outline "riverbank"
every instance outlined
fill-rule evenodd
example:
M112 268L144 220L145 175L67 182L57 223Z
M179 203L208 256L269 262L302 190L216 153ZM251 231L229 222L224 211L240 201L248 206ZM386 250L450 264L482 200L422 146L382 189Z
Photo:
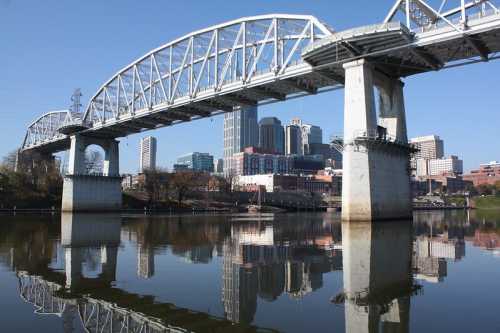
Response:
M476 209L487 209L500 210L500 196L496 195L497 196L489 195L491 196L487 196L477 197L473 199L474 204Z

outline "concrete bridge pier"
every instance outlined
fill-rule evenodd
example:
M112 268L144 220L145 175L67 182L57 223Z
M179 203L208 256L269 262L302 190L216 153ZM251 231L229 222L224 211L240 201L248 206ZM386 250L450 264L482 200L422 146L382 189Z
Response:
M410 148L407 138L403 91L403 83L397 79L390 78L377 72L373 66L365 60L361 59L344 65L345 73L344 139L343 169L342 210L342 219L346 221L367 221L393 219L408 219L412 216L410 190L409 161ZM379 106L380 114L377 120L374 92L374 87L378 87L380 94Z
M113 139L102 139L87 137L80 134L71 135L71 142L68 172L64 179L62 202L62 211L70 212L85 211L112 211L121 209L122 203L121 180L119 173L119 142ZM105 152L102 175L87 174L85 160L85 148L92 144L100 145Z

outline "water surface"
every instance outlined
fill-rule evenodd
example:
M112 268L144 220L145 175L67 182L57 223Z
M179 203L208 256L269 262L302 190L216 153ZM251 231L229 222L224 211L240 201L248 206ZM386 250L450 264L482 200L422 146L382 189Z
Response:
M433 211L416 213L413 221L394 221L390 223L340 223L339 216L330 214L236 215L173 215L155 216L133 215L0 215L0 332L159 332L257 332L500 332L500 212Z

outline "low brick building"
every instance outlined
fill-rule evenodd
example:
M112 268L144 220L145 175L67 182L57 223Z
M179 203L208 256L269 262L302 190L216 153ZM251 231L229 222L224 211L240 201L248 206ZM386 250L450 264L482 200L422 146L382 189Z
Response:
M463 176L463 180L473 181L474 186L485 185L494 185L495 183L500 181L500 162L496 161L493 161L486 164L481 164L479 169L470 171L472 172Z

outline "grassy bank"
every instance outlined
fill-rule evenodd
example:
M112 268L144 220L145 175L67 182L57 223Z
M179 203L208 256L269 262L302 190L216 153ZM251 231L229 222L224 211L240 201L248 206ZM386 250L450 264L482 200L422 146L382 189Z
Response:
M500 211L500 196L486 196L482 197L478 197L474 199L476 208L481 209L499 209Z

